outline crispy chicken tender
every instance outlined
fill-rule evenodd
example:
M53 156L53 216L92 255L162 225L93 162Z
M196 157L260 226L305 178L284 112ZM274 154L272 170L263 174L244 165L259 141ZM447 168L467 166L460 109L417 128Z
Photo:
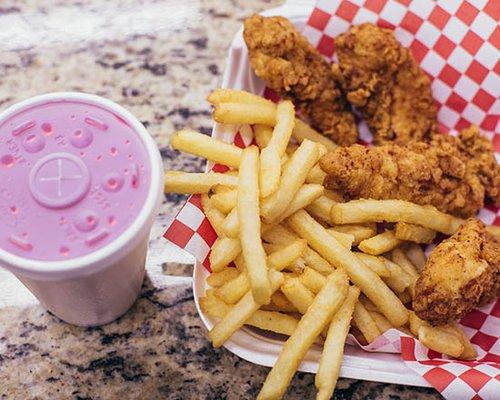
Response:
M431 92L430 81L413 58L409 50L401 45L394 36L392 30L382 28L366 23L351 28L345 33L335 38L335 47L339 63L331 65L334 74L340 82L349 102L359 110L374 136L375 143L380 144L391 141L401 144L413 140L428 140L437 130L437 114Z
M419 317L433 324L443 324L461 318L478 305L485 304L497 297L500 286L500 244L487 232L483 223L476 219L468 219L454 235L441 243L432 251L422 272L415 285L415 297L413 301L413 309Z
M500 168L495 159L491 143L485 138L481 137L477 127L472 127L461 132L460 136L439 135L429 143L419 142L411 142L405 145L399 145L392 143L370 148L358 145L336 149L323 157L320 162L320 166L327 174L324 183L325 187L340 193L347 200L363 198L384 199L400 199L423 205L432 205L444 212L465 218L473 216L483 207L485 195L498 205L500 201Z
M358 139L357 127L349 106L345 100L337 83L334 78L329 64L308 41L305 37L300 34L290 21L283 17L263 17L258 15L245 19L243 36L249 51L250 63L257 76L264 80L267 86L278 92L281 96L293 100L300 112L308 118L312 125L340 145L348 145L354 143Z

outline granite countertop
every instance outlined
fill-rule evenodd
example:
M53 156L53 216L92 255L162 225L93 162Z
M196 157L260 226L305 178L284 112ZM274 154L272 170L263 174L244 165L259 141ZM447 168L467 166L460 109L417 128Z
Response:
M51 91L71 90L89 92L107 97L127 107L143 122L155 139L162 153L165 169L202 170L205 163L198 159L168 149L169 136L177 129L186 125L206 133L211 131L210 108L203 98L220 83L228 47L244 16L281 4L281 0L231 1L203 0L112 0L108 1L50 0L7 0L0 3L0 109L30 96ZM97 328L80 328L67 325L43 309L12 275L0 268L0 399L254 399L269 369L240 359L225 349L213 349L206 337L206 330L196 311L191 288L192 256L163 241L161 235L170 217L179 209L186 197L167 194L151 237L146 279L140 298L130 311L116 322ZM441 399L435 390L346 379L340 379L335 394L336 399L389 399ZM297 373L285 398L291 399L314 399L314 375Z

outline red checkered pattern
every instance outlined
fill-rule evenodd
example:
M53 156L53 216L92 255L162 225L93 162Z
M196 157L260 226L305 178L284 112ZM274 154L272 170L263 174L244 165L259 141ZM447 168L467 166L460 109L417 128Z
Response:
M334 60L334 38L352 25L368 22L393 29L398 40L405 46L409 47L423 69L431 77L433 95L439 108L438 115L441 131L453 133L473 123L478 125L484 134L493 141L496 157L500 162L500 89L498 52L500 48L500 29L496 21L500 20L499 0L471 0L467 1L437 0L400 1L388 0L319 0L308 20L303 32L324 56ZM498 399L500 391L500 301L494 304L472 312L460 322L478 351L478 361L471 362L452 360L427 349L414 339L394 329L386 332L368 346L362 346L350 335L347 343L363 347L366 351L400 353L406 364L428 381L447 399ZM200 196L192 196L167 229L165 238L190 252L210 271L208 255L217 235L201 211ZM241 147L250 145L253 133L249 126L240 126L235 134L225 135L224 139ZM500 211L489 206L480 211L479 218L488 224L500 225ZM359 120L360 143L370 144L372 137L365 123ZM277 100L277 96L266 89L265 97ZM210 165L210 169L218 171L225 170L224 166Z

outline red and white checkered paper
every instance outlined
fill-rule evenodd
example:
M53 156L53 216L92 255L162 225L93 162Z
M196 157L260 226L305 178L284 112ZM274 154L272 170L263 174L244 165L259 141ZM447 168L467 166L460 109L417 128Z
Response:
M368 22L393 29L396 37L403 45L411 49L412 54L432 80L432 93L438 107L438 117L441 130L453 134L473 123L479 126L484 135L493 141L496 158L500 162L500 62L499 58L500 42L500 4L498 0L472 0L466 1L434 0L353 0L347 1L319 0L309 18L303 33L327 59L335 60L334 37L344 32L352 25ZM466 316L461 323L478 352L478 361L457 361L427 349L416 340L394 329L387 332L368 346L362 346L351 336L348 343L363 347L366 351L400 353L406 365L422 376L447 399L500 399L500 301L491 304ZM201 210L200 197L195 195L190 198L165 232L165 238L191 253L210 271L208 255L217 236ZM479 212L479 218L488 224L500 225L500 210L488 206ZM248 126L243 126L235 133L233 142L243 148L252 142L252 133ZM371 143L371 136L364 122L359 123L361 142ZM225 170L224 166L215 166L215 170Z

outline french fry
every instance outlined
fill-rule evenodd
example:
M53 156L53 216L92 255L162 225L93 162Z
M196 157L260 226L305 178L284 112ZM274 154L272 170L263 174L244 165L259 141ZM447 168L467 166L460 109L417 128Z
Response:
M265 148L268 144L270 140L273 133L273 131L272 127L265 125L259 124L257 124L253 126L255 140L256 142L258 147L261 149Z
M383 333L392 328L392 326L390 323L381 313L377 312L369 311L370 314L373 320L377 326L380 332Z
M307 175L305 181L308 183L313 183L320 184L322 185L326 176L326 173L320 168L318 164L315 164L317 165L313 166Z
M396 293L396 294L403 304L406 304L411 303L413 295L412 297L409 292L410 288L410 286L409 285L408 289L400 293Z
M426 257L424 252L422 248L418 244L412 243L405 243L404 248L407 256L415 267L420 273L422 271L426 263Z
M338 378L344 352L345 341L349 330L350 323L357 301L360 292L358 288L354 287L349 287L347 296L339 310L335 314L329 326L327 335L324 344L317 373L315 379L315 385L318 390L316 400L329 400L333 394Z
M500 241L500 228L499 226L491 225L489 226L487 226L486 229L499 243Z
M326 277L321 274L315 270L307 266L299 277L299 279L303 285L309 289L313 294L318 294L326 282Z
M165 174L165 192L173 192L183 194L189 194L208 193L213 186L218 185L224 185L232 187L237 186L238 178L227 174L217 173L189 173L177 171L167 171Z
M462 353L459 357L460 359L469 360L475 360L477 357L477 351L472 345L469 338L465 334L461 326L459 326L456 322L452 322L449 326L451 331L457 336L463 345L464 349Z
M300 313L305 314L310 305L313 303L314 298L314 294L302 284L299 278L293 277L291 278L286 278L284 282L280 288L281 291L286 297L290 302Z
M283 214L280 215L276 222L279 223L297 211L307 206L321 196L324 191L324 186L317 184L304 184L298 191Z
M418 225L402 222L398 222L395 226L395 235L398 239L406 241L411 241L417 243L423 243L428 244L432 243L437 233L431 229L423 227Z
M333 273L329 276L325 285L321 291L316 297L306 313L301 319L295 331L285 343L283 349L274 366L268 376L257 398L258 400L277 399L282 397L287 387L305 354L342 304L348 291L348 277L343 271L339 270Z
M213 105L217 105L221 103L234 103L254 105L259 105L264 107L273 108L277 107L273 102L262 97L246 91L242 91L231 89L227 89L219 88L210 93L208 97L207 96L207 101Z
M201 202L204 213L213 228L219 237L224 236L223 226L225 215L216 208L215 208L207 194L203 194L201 197Z
M379 312L378 308L365 296L363 295L361 295L359 299L359 300L367 310L367 311L374 312Z
M258 310L244 322L244 324L256 327L265 330L289 336L293 333L298 324L298 320L290 315L269 311ZM203 312L214 318L223 318L231 311L231 306L214 296L208 296L199 299L200 307Z
M333 226L330 230L333 230L338 232L350 234L354 236L354 240L353 245L358 245L362 241L371 238L377 234L377 228L375 223L370 224L365 224L361 225L357 224L337 225Z
M267 260L267 264L269 269L273 268L273 269L280 271L290 265L298 258L303 254L307 246L307 242L304 240L296 240L296 241L268 255Z
M316 218L326 222L331 225L331 210L333 205L337 203L333 200L323 195L310 204L306 209L310 214Z
M242 254L241 253L233 260L237 270L241 273L246 271L247 270L245 262Z
M408 318L407 311L400 301L381 279L381 278L357 258L355 254L341 246L326 230L305 211L301 210L296 213L287 219L289 226L302 237L307 240L308 244L316 250L331 264L337 268L342 268L347 272L352 282L357 285L360 289L384 314L389 320L393 326L398 327L405 324Z
M320 143L325 146L328 151L331 151L338 147L337 145L327 137L321 134L312 128L306 123L299 119L296 119L294 128L292 134L295 139L300 143L305 139L308 139L314 142Z
M214 120L219 123L230 124L262 124L274 126L276 121L276 112L275 108L265 106L258 104L226 103L220 103L215 106L213 114Z
M365 223L368 222L403 222L417 224L448 235L453 234L458 228L462 224L463 220L441 212L432 206L422 206L409 202L401 200L355 200L345 203L336 204L332 209L332 221L336 224Z
M354 236L352 235L339 232L328 229L327 228L328 233L338 241L341 245L350 250L354 241Z
M384 278L385 283L397 294L401 294L411 285L413 281L411 277L398 265L390 260L383 258L386 266L390 273L390 276Z
M441 353L449 355L458 359L464 351L464 347L460 339L455 335L440 329L434 329L428 325L421 325L418 330L418 339L428 348Z
M259 166L259 154L257 146L251 146L244 149L241 160L238 187L237 212L239 219L239 233L241 244L242 253L246 264L247 272L255 301L261 304L268 304L272 293L267 271L266 256L260 236L261 230L261 224L259 210L259 186L258 182Z
M240 253L242 249L241 245L240 240L232 238L222 237L217 238L212 247L209 257L211 268L213 272L219 272L232 262Z
M393 262L397 264L409 275L415 280L419 278L419 273L403 251L399 248L396 248L391 251L391 258Z
M248 291L228 313L209 331L208 335L214 347L219 347L237 330L259 309L260 304L255 301L251 291ZM282 273L273 270L269 270L269 280L271 284L271 291L274 293L282 283L284 279Z
M213 194L210 198L211 202L212 202L213 206L223 213L227 214L236 207L237 199L237 190L229 190Z
M385 278L392 276L386 265L385 261L382 257L374 256L367 254L359 252L354 252L355 255L367 266L374 272L379 276Z
M263 233L263 239L270 243L279 244L289 244L300 237L282 225L276 225ZM301 257L307 265L324 275L329 275L334 269L328 262L315 251L308 246Z
M239 167L242 149L234 145L226 143L222 141L190 129L183 129L174 134L170 142L172 148L178 150L191 154L205 158L208 160L235 168Z
M295 122L295 111L292 101L284 101L277 105L276 114L276 123L271 137L267 145L261 152L260 175L260 185L261 191L260 196L263 198L267 197L276 191L279 185L281 170L281 158L284 154L291 136L293 127Z
M224 219L222 228L225 236L234 238L238 238L239 234L239 226L240 224L238 216L238 210L236 206Z
M381 333L377 325L373 319L371 315L365 308L362 303L358 301L355 307L353 315L353 319L357 327L361 332L367 341L369 343L373 342Z
M271 297L271 303L268 305L262 306L261 309L272 311L289 312L293 312L295 313L299 311L293 306L282 292L278 289Z
M325 196L336 202L343 202L345 201L341 194L335 191L331 190L325 190L324 192Z
M284 169L278 189L270 196L264 199L261 206L261 214L264 221L269 224L274 223L285 211L304 182L308 172L318 160L319 154L318 148L315 143L305 140L294 154Z
M390 251L402 243L403 242L395 237L394 231L388 230L384 232L370 238L364 240L359 243L358 248L365 253L373 255L379 255Z
M305 240L296 240L296 241L270 254L267 258L267 264L269 269L273 269L280 271L289 265L302 254L307 244ZM243 295L251 288L250 281L247 273L243 272L237 276L232 280L227 282L217 289L217 294L224 302L231 304L235 303L240 300Z
M210 274L207 278L207 284L212 287L217 288L232 280L237 277L241 273L235 268L231 268L227 267L219 272L214 272Z
M251 288L249 279L246 272L241 273L232 280L227 282L215 290L218 297L228 304L233 304L239 301Z

